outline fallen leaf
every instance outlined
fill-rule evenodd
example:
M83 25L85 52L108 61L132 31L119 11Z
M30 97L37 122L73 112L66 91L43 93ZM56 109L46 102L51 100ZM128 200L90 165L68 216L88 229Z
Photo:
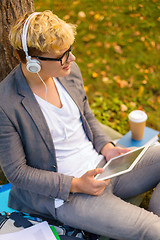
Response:
M103 76L106 76L106 71L102 71L99 73Z
M136 103L134 102L130 102L130 106L132 107L136 107Z
M160 44L157 44L156 48L158 49L156 50L160 50Z
M133 33L132 36L139 36L141 34L139 33L141 32L137 31Z
M95 39L97 37L93 34L89 34L85 36L81 39L85 42L89 42L91 40Z
M85 91L88 92L89 89L88 86L84 86Z
M139 18L140 20L144 20L146 18L144 16L140 16Z
M86 16L85 12L81 11L78 13L78 18L82 20L83 20L87 17Z
M94 17L95 20L102 21L104 18L104 16L99 14L95 14Z
M144 86L140 86L139 89L138 93L138 97L141 97L144 91Z
M110 83L111 80L107 77L103 77L102 80L105 84Z
M121 104L120 107L122 112L124 112L128 110L128 108L125 104Z
M115 45L114 47L114 51L117 53L122 54L123 53L122 49L119 45Z
M88 56L92 53L91 52L90 50L87 50L86 53Z
M142 82L144 85L147 84L147 80L143 80Z
M145 41L145 37L143 36L139 39L144 42Z
M95 65L92 63L88 63L87 66L89 68L93 67Z
M147 81L148 80L148 76L146 75L144 75L144 77ZM149 73L149 70L148 71Z
M157 102L160 103L160 96L157 97Z
M94 92L94 95L97 96L101 96L101 93L99 92Z
M70 19L70 15L66 15L62 18L65 20L66 20Z
M76 5L80 3L80 1L73 1L73 5Z
M137 64L135 64L136 69L139 69L141 67Z
M93 72L92 75L93 78L97 78L98 76L99 75L95 72Z
M151 41L151 44L154 49L156 45L157 44L153 41Z
M111 22L107 22L107 25L108 27L112 27L113 23Z
M106 59L102 59L102 63L105 64L107 63L107 60Z
M89 13L91 16L95 15L95 12L94 11L90 11Z
M107 71L111 71L109 70L111 69L109 65L106 65L105 67Z
M149 47L149 43L146 41L144 41L144 45L147 47Z
M91 23L89 25L89 29L90 31L94 31L97 30L97 26L95 24Z
M104 43L104 47L107 48L107 49L111 47L111 44L107 42L108 43Z
M126 80L122 80L121 81L120 76L115 76L113 77L115 81L116 81L120 88L128 87L129 85L127 81Z
M144 70L145 73L149 73L149 70L147 69ZM145 74L145 76L146 76L146 75Z
M100 42L96 42L95 44L97 47L101 47L102 46L102 42L98 41Z
M122 112L121 114L121 118L125 118L126 116L126 112Z

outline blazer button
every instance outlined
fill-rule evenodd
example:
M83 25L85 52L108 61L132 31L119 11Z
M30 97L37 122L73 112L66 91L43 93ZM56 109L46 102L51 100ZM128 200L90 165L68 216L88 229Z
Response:
M57 168L56 165L52 165L52 166L55 170Z

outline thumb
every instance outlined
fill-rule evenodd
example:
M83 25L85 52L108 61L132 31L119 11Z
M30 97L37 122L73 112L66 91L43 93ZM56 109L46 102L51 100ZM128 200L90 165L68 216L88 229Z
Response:
M120 148L119 151L121 153L126 153L132 150L129 148Z

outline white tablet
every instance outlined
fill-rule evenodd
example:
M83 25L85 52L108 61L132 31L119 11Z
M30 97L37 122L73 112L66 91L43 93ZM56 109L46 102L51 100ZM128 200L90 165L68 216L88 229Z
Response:
M146 151L148 149L149 145L141 147L140 147L130 151L126 153L113 158L108 161L103 168L104 170L101 174L97 174L95 177L95 179L99 180L103 180L112 178L123 174L128 172L132 170L137 163L141 158Z

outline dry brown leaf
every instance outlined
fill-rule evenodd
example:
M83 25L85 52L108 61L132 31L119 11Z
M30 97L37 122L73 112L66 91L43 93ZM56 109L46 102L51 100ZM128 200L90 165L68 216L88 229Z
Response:
M86 16L85 12L81 11L78 13L78 17L80 20L84 20L86 17Z
M119 45L115 45L114 47L114 51L117 53L122 54L123 53L122 49Z
M102 81L106 84L111 83L113 81L107 77L102 77Z
M102 46L102 42L99 41L98 43L97 41L95 45L98 47L101 47Z
M88 63L87 66L89 68L93 67L95 65L92 63Z
M66 15L62 18L65 20L66 20L70 19L70 15Z
M130 102L130 106L132 107L136 107L136 103L134 102Z
M114 76L113 78L117 83L120 88L128 87L129 85L129 84L126 80L122 80L121 81L120 76Z
M160 103L160 96L157 97L157 102Z
M105 44L104 42L104 47L108 49L109 48L111 47L111 44L107 42Z
M124 112L128 110L128 108L125 104L121 104L120 107L122 112Z

